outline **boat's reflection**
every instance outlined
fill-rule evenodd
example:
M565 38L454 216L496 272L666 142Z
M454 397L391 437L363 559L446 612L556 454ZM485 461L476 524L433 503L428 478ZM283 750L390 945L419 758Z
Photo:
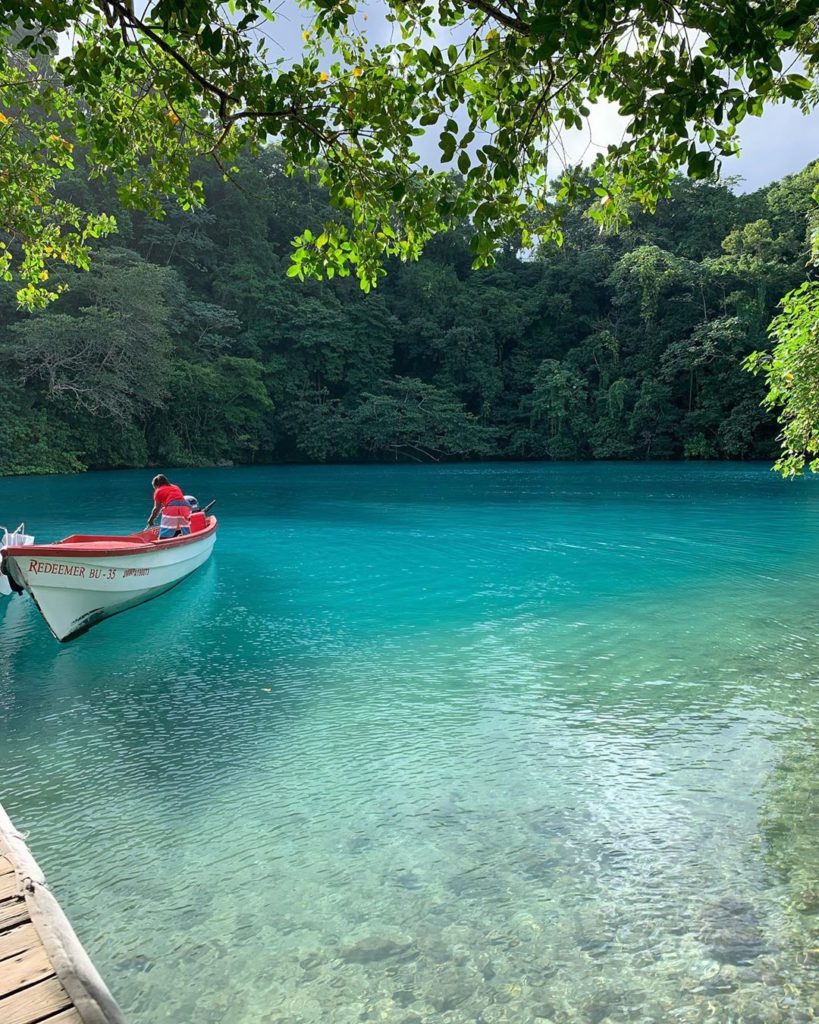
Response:
M13 595L0 598L0 649L3 657L9 657L15 654L20 648L27 641L38 625L38 618L36 608L28 595Z

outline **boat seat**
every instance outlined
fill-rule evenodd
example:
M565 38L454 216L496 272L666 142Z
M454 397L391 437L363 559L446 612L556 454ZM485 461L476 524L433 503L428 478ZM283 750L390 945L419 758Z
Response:
M135 546L143 545L145 542L141 540L134 540L124 541L120 539L118 540L76 541L70 541L72 547L88 549L91 550L99 548L111 549L114 548L131 548ZM70 542L60 542L67 544Z
M72 535L61 540L58 544L66 544L87 546L92 548L102 546L106 547L129 546L136 544L146 544L149 538L145 538L140 534L125 538L121 535Z

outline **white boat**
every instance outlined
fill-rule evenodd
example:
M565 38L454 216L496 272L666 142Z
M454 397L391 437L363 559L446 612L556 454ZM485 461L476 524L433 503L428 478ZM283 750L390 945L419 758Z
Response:
M174 587L204 563L210 556L216 539L217 521L215 516L192 516L192 533L159 541L156 527L127 536L73 535L53 544L0 548L0 566L14 588L30 593L57 641L69 641L104 619L159 596Z

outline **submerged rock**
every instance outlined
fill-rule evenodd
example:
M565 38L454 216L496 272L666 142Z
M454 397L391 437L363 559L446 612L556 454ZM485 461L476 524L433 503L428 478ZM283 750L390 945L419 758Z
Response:
M323 963L325 958L322 954L315 952L307 953L302 959L299 960L299 966L304 970L311 970Z
M693 990L694 994L703 993L710 996L734 992L738 986L733 979L718 974L715 976L707 979L698 987Z
M706 946L710 955L720 963L740 966L749 964L756 958L769 952L758 916L751 904L729 896L719 899L706 908L699 937Z
M485 981L492 981L496 976L496 971L491 961L486 961L480 968L481 975Z
M373 936L361 940L353 945L341 950L340 958L349 963L372 963L382 961L397 956L406 952L411 948L411 943L399 943L383 937Z
M393 877L394 884L402 888L409 890L417 890L423 888L423 883L421 879L415 872L408 870L404 870L396 873Z
M551 881L562 866L560 859L553 856L534 856L522 860L514 866L525 880L545 883Z
M344 844L347 851L355 854L370 850L374 845L372 837L360 834L349 837Z
M474 989L472 985L465 983L450 983L441 986L438 990L428 995L428 1000L437 1013L448 1013L472 996Z
M114 965L117 969L126 971L145 972L150 971L153 966L153 961L143 954L136 955L119 961Z
M453 959L453 952L451 948L443 942L434 940L423 944L421 948L423 959L429 963L438 964L449 964Z
M403 989L393 992L392 997L393 1000L399 1007L406 1008L417 1001L417 996L411 989Z

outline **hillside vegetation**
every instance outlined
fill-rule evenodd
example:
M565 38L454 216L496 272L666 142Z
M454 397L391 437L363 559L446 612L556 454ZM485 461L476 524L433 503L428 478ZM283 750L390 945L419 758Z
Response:
M523 252L510 242L492 270L473 271L467 227L435 237L418 263L393 264L377 289L365 296L352 278L302 282L287 275L294 236L328 218L327 196L313 180L285 176L281 154L272 148L244 161L235 182L227 182L212 164L198 168L206 198L205 209L187 213L169 204L163 221L117 207L115 196L90 187L80 169L61 186L70 201L115 214L119 232L100 244L89 272L63 271L69 290L42 312L20 312L11 284L0 293L0 473L72 472L88 468L240 462L485 458L543 459L770 458L776 454L776 423L760 405L766 386L741 367L745 355L767 346L766 329L782 296L805 279L807 213L819 176L819 164L751 195L737 195L728 186L679 179L653 218L638 211L622 233L607 236L578 209L569 216L563 245Z

